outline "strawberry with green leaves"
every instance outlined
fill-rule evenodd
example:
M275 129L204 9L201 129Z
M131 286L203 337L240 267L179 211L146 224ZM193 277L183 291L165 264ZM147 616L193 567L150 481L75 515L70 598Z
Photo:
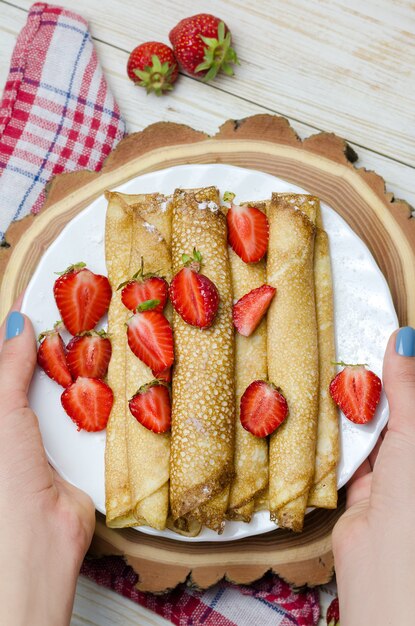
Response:
M169 37L177 60L182 70L195 77L201 77L206 82L214 78L221 71L231 77L234 73L232 65L239 63L235 50L231 47L231 34L225 23L219 18L210 14L201 13L181 20L170 32Z
M206 276L200 272L202 264L202 254L195 248L192 256L185 254L181 255L184 266L174 277L170 285L169 293L172 304L177 313L190 325L202 328L206 328L212 325L218 309L220 299L218 290L214 283Z
M342 411L347 419L357 424L364 424L370 422L373 418L380 399L382 384L380 378L374 373L366 368L365 364L359 364L353 365L340 362L336 364L345 367L333 379L330 384L329 390L332 398Z
M155 273L144 273L143 258L140 269L130 279L119 286L118 290L122 289L121 294L121 299L124 305L131 311L135 312L140 304L147 301L157 301L153 310L162 313L168 298L168 284L166 280Z
M168 46L163 43L151 41L138 45L130 54L127 64L127 72L130 79L137 85L145 88L147 93L154 93L159 96L173 89L173 85L177 79L178 75L178 65L173 50Z
M163 433L170 430L171 422L171 406L169 390L165 384L155 380L148 384L142 386L129 401L129 408L132 415L146 428L156 433Z

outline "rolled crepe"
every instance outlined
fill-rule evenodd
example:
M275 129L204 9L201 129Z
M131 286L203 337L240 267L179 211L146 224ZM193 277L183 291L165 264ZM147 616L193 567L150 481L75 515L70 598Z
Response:
M118 195L107 192L108 207L106 218L105 251L108 276L113 292L108 314L108 331L111 337L112 354L108 370L108 383L114 394L114 401L106 431L105 465L106 521L107 525L114 528L134 525L136 521L132 509L128 470L126 432L126 420L125 361L126 357L125 324L128 315L117 290L118 285L124 280L129 271L132 229L132 214L126 213Z
M339 457L338 424L338 411L329 393L329 385L336 372L334 364L336 359L335 348L333 298L331 268L328 237L322 226L320 211L317 212L317 229L316 233L314 266L319 356L319 406L317 443L314 480L308 499L308 505L325 508L337 508L337 484L336 469Z
M267 356L266 321L265 317L252 335L248 337L235 333L235 383L236 405L235 440L235 458L234 462L235 476L231 488L228 513L228 517L232 519L240 519L249 523L254 511L255 499L268 487L268 442L266 438L257 438L243 428L240 421L240 400L247 387L255 380L267 380ZM231 269L234 301L238 300L253 289L257 288L266 283L266 269L264 260L254 264L246 264L230 247L229 254ZM265 203L257 202L253 205L265 212Z
M175 340L175 362L173 380L171 461L170 471L171 483L171 505L173 520L183 517L197 521L217 531L222 530L229 497L229 487L233 477L234 422L235 418L233 328L232 319L232 289L227 244L226 219L220 208L218 191L214 187L201 190L175 191L173 202L172 249L173 274L177 273L182 267L182 253L190 254L195 246L203 256L202 272L214 282L220 294L220 305L211 328L201 329L187 324L177 313L173 313L173 328Z
M156 434L141 425L127 409L126 427L128 467L132 506L137 525L147 525L160 530L165 529L168 512L170 433ZM153 272L158 273L169 281L171 277L171 257L170 253L171 235L171 209L165 198L155 193L134 198L135 203L130 205L125 202L124 207L127 214L132 213L132 240L130 262L127 278L132 276L140 267L143 258L144 272ZM151 371L127 346L125 371L126 389L126 399L130 399L141 386L155 379ZM124 339L126 342L126 331L124 327Z
M301 531L310 488L313 482L317 428L319 367L318 358L317 326L314 291L314 250L316 211L319 199L313 197L284 194L273 194L268 213L270 233L267 267L267 282L277 288L277 296L271 304L268 313L268 379L281 389L288 403L289 415L283 424L270 437L270 466L269 489L271 519L277 522L280 527Z

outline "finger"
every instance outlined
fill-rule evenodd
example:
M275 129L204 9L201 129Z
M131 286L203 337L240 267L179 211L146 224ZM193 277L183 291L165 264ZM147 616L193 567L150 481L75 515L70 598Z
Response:
M36 362L36 342L32 324L29 318L16 311L12 311L6 319L5 338L0 355L0 418L10 412L27 406L27 393Z
M9 312L14 311L20 311L22 302L24 295L25 292L23 291L16 300L13 305ZM0 328L0 352L1 350L3 345L7 316L5 320L1 325Z
M368 458L371 470L373 470L374 467L381 447L383 442L383 437L382 433L381 433L376 443L374 448L371 453L370 453Z
M389 404L390 414L388 429L399 433L415 442L415 330L410 327L404 327L392 334L388 343L385 355L383 372L384 386Z
M350 508L350 507L369 499L371 491L372 477L373 475L371 471L367 471L369 466L367 464L364 471L354 478L347 488L346 509Z
M349 480L346 486L348 490L353 484L356 481L360 478L368 473L370 473L371 469L370 464L368 459L365 459L361 465L358 468L353 475Z

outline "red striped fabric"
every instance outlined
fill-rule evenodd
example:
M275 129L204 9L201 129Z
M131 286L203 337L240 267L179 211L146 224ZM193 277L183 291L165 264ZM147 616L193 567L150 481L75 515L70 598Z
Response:
M0 242L11 221L39 211L45 199L45 184L58 173L83 169L99 170L105 158L125 133L125 124L105 79L85 20L72 11L42 3L36 3L31 7L26 24L19 35L12 55L11 64L0 107Z
M136 590L137 576L121 557L105 557L100 559L85 559L81 573L99 584L112 589L160 615L165 619L178 626L266 626L316 626L320 617L319 597L317 589L305 589L297 592L277 576L269 573L253 584L239 586L224 581L205 591L201 591L185 584L178 585L175 589L164 594L155 595Z

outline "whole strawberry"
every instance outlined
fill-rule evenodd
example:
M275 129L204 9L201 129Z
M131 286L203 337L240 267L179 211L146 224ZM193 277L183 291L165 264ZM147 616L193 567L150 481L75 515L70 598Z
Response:
M214 78L220 70L231 77L234 73L232 65L239 62L235 51L231 46L231 34L225 23L213 15L201 13L181 20L171 31L169 35L177 61L182 69L192 76L197 77L202 77L206 82Z
M160 42L146 42L136 47L130 54L127 64L127 72L130 79L138 85L144 87L148 94L153 92L158 96L173 89L173 83L177 80L178 74L178 65L172 49L166 45Z
M326 616L326 621L328 626L340 626L339 606L339 602L338 598L334 598L328 608Z

